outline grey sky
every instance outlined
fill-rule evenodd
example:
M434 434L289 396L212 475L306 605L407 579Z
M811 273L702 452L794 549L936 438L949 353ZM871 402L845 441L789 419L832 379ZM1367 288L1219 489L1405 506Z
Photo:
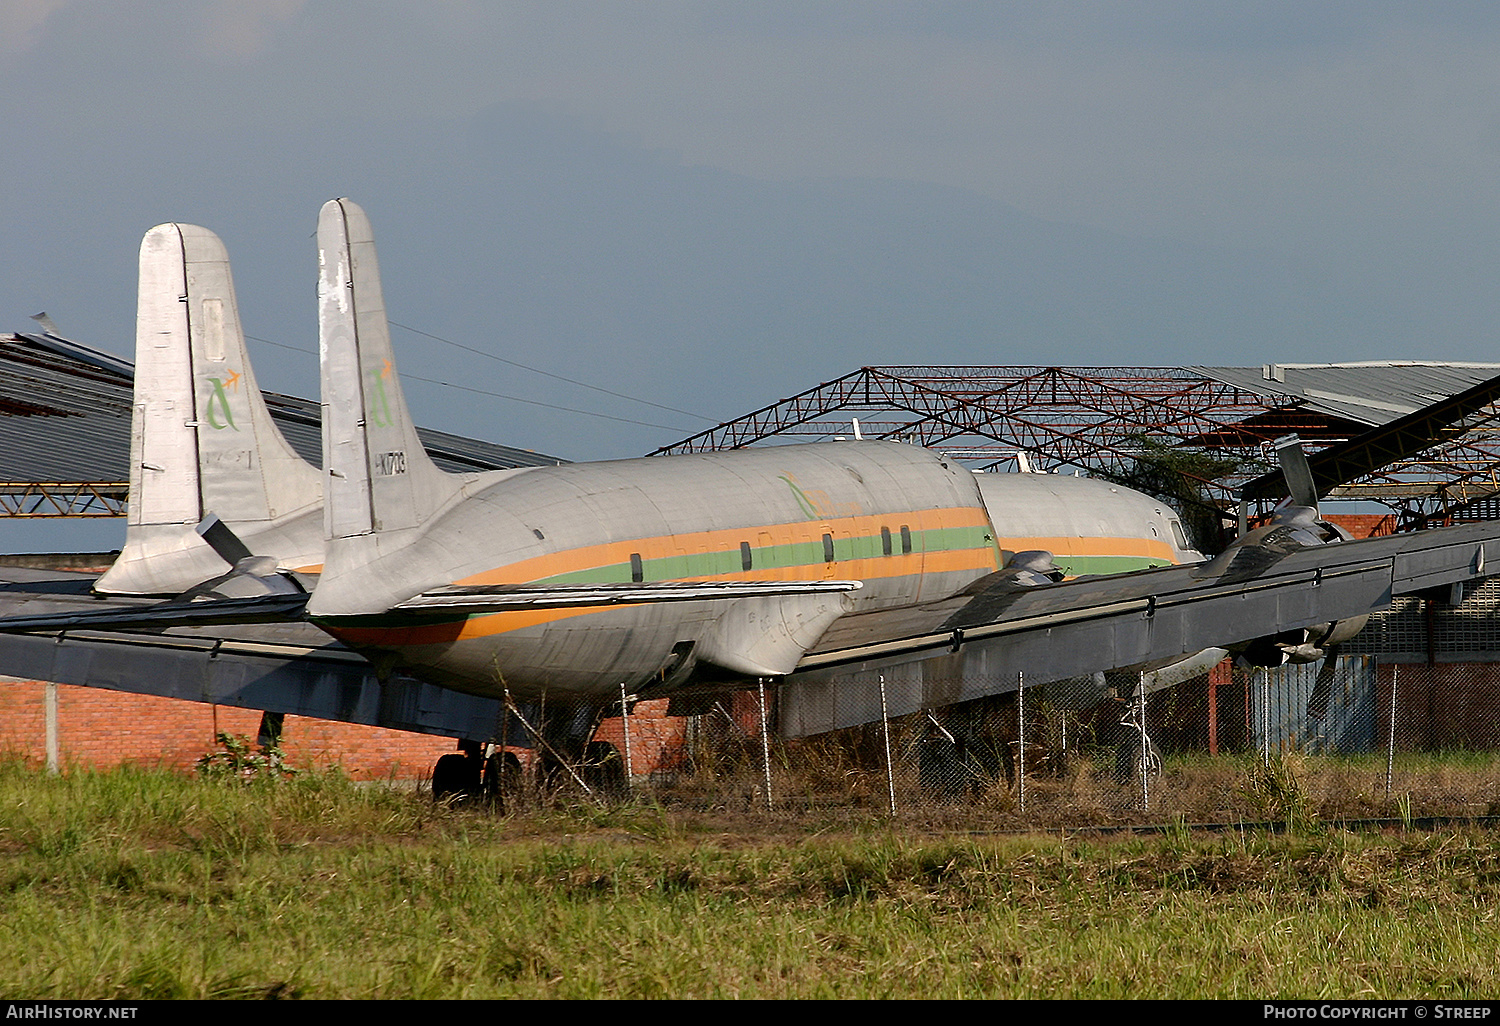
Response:
M359 3L0 0L0 115L8 150L0 185L0 330L24 330L42 308L73 338L125 353L132 344L135 247L151 224L184 219L216 230L230 248L249 334L307 351L251 343L262 385L310 395L315 390L312 226L322 200L348 194L368 209L376 228L391 318L426 332L709 419L624 402L396 331L403 371L472 389L407 382L419 422L582 459L634 455L866 363L1219 363L1388 357L1500 360L1494 340L1500 199L1500 9L1491 4L1103 2Z

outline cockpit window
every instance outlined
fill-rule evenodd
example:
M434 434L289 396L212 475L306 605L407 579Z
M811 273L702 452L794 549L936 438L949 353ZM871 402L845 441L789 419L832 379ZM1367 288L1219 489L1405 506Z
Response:
M1178 548L1184 550L1190 547L1179 519L1173 518L1169 522Z

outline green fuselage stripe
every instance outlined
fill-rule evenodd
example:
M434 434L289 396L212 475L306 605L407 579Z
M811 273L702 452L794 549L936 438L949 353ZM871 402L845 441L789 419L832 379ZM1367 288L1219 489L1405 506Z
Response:
M1142 556L1108 555L1057 555L1056 566L1069 578L1086 575L1108 575L1158 567L1173 565L1170 561Z
M736 574L744 571L742 550L737 545L733 549L685 554L642 560L644 581L664 581ZM987 526L911 530L912 553L983 549L993 549L995 545ZM751 547L751 569L758 570L813 566L826 563L823 542L819 540ZM532 582L537 585L552 585L586 583L624 583L632 581L632 568L629 561L558 574ZM852 537L834 532L834 562L884 557L882 537L879 533ZM892 531L892 556L903 556L901 536L898 531Z

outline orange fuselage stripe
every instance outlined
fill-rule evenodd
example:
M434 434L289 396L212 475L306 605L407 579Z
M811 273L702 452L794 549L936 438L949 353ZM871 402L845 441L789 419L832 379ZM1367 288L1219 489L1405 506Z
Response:
M454 582L460 585L484 585L529 583L585 570L628 563L633 554L646 561L707 552L733 551L745 540L759 547L767 543L761 536L769 536L770 545L790 545L817 541L824 532L834 531L844 537L878 536L882 527L894 528L908 522L914 533L951 528L989 527L985 510L974 507L955 507L946 509L808 520L788 523L675 534L592 545L546 554L485 571ZM762 577L756 572L729 575L726 579L781 579L796 567L775 568L770 577ZM943 553L927 552L928 557ZM804 579L793 575L788 579Z
M733 550L746 539L778 545L806 543L831 530L845 537L878 535L881 528L908 522L916 532L990 526L985 510L974 507L957 507L948 509L824 519L671 535L586 546L523 560L464 578L453 583L478 585L526 583L590 569L627 563L633 554L645 561L694 553ZM813 580L827 578L870 580L958 572L988 572L996 569L997 543L983 547L919 552L759 569L714 575L713 580ZM572 608L478 614L445 623L389 628L341 628L336 633L350 642L391 646L439 644L506 633L600 611ZM1047 549L1059 555L1131 556L1175 562L1171 546L1157 539L1051 537L1043 538L1000 538L999 543L1012 550Z

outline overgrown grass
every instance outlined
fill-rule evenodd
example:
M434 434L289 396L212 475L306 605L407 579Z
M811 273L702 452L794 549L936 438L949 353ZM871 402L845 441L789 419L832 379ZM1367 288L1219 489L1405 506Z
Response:
M1149 802L1143 810L1139 780L1117 781L1113 750L1087 749L1073 751L1065 763L1039 760L1028 776L1026 808L1020 809L1015 781L975 776L956 801L936 799L922 787L917 759L898 760L894 773L899 815L939 821L957 809L960 819L988 813L994 826L1054 828L1152 822L1179 815L1196 822L1298 822L1434 816L1500 815L1500 752L1397 753L1387 791L1385 755L1273 755L1268 763L1255 753L1214 756L1196 753L1167 756L1163 772L1149 780ZM875 814L888 808L888 785L883 759L853 759L848 748L801 745L793 751L775 752L772 792L784 807L840 807ZM750 808L764 806L762 770L747 762L711 776L658 790L659 797L700 807Z
M481 809L435 807L425 795L315 774L245 784L129 769L51 777L13 765L0 767L0 992L17 997L120 998L185 997L1244 997L1486 998L1500 989L1500 840L1488 833L1357 835L1321 828L1314 819L1289 836L1196 836L1183 827L1159 837L1109 841L928 831L867 816L859 826L829 817L685 814L647 805L559 808L503 818Z

